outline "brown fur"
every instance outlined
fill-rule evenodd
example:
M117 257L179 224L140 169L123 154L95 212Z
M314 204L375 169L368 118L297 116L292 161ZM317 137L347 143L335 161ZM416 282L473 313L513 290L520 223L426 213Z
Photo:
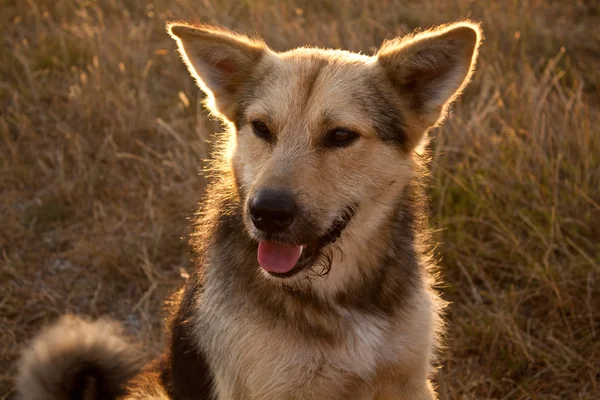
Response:
M206 25L173 24L169 28L192 75L208 96L207 106L229 126L212 167L213 175L196 227L197 272L174 303L174 314L169 328L170 345L164 356L127 384L125 398L224 399L430 399L436 396L429 381L436 342L441 330L440 314L443 303L432 289L432 265L427 248L426 205L423 190L426 156L424 149L428 129L442 121L449 103L458 96L472 76L481 35L478 26L467 21L384 43L377 55L370 57L339 50L303 48L281 53L272 52L263 42ZM248 215L248 202L258 190L284 190L293 195L299 209L292 225L283 234L269 235L255 228ZM310 266L290 278L273 277L259 267L256 258L258 240L272 240L305 245ZM345 147L331 148L327 136L340 129L356 133L359 139ZM338 241L320 248L320 244L340 218L349 219ZM267 138L258 138L252 130L258 120L271 131Z
M19 374L17 378L17 390L23 400L74 399L113 398L123 392L120 382L126 381L139 372L144 361L141 350L130 341L125 339L122 328L114 322L105 320L89 321L69 315L65 315L51 327L42 332L28 347L23 353L19 363Z

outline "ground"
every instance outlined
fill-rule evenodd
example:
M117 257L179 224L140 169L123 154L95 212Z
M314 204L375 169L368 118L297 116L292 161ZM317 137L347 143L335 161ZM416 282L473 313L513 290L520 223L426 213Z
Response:
M482 22L485 38L473 83L455 106L446 125L434 131L430 207L443 282L439 289L450 303L447 316L448 330L436 380L441 399L600 399L600 28L600 8L595 1L438 1L365 0L284 2L221 0L147 0L0 0L0 314L0 400L10 397L17 354L37 330L65 312L108 316L120 320L153 351L160 349L161 302L168 293L182 283L190 271L192 255L186 241L189 224L204 187L201 158L207 158L211 139L221 128L202 111L201 96L178 57L174 43L164 32L165 19L192 18L262 35L273 48L281 50L303 45L338 47L372 54L382 40L417 29L466 17Z

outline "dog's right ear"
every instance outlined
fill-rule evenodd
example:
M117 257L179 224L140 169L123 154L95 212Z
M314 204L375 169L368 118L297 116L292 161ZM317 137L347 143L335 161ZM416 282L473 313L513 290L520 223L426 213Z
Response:
M222 28L206 25L195 25L172 23L167 28L169 33L177 42L180 53L191 74L196 80L199 86L209 97L209 106L214 112L223 116L231 121L235 119L235 106L239 97L240 91L260 60L269 50L263 42L239 35Z

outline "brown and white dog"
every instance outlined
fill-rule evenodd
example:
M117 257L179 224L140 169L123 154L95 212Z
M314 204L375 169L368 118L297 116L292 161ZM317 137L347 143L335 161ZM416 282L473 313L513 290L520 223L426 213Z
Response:
M167 27L192 75L207 96L207 107L228 126L212 165L212 180L203 203L193 238L198 269L172 302L173 313L168 329L169 346L161 357L143 368L139 352L120 336L119 327L107 321L92 322L68 316L40 335L22 355L17 385L20 397L27 400L84 398L262 400L285 399L435 399L431 383L432 359L441 329L440 313L443 303L433 289L432 264L427 246L426 202L423 191L426 162L425 148L427 131L443 121L449 104L458 96L472 77L481 36L477 23L461 22L385 42L375 56L314 48L300 48L277 54L260 41L215 26L174 23Z

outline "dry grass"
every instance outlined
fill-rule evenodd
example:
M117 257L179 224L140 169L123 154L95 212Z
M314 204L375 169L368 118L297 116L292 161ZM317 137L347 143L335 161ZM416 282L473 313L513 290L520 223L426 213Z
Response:
M165 294L181 283L191 262L185 239L188 221L203 188L199 159L207 156L207 140L220 127L207 119L199 104L200 95L175 53L175 45L164 33L165 14L217 22L236 29L259 32L277 50L306 44L349 48L371 54L384 37L467 16L482 21L486 36L476 80L454 110L452 119L435 133L431 214L441 243L438 249L447 286L440 288L452 303L449 313L448 348L443 354L437 382L442 399L588 399L600 397L600 96L600 9L591 2L496 1L489 3L460 0L455 2L375 0L273 2L221 0L217 1L57 0L1 0L0 7L0 229L0 399L9 396L18 348L42 326L67 311L113 317L123 321L156 349L160 344L160 304Z

